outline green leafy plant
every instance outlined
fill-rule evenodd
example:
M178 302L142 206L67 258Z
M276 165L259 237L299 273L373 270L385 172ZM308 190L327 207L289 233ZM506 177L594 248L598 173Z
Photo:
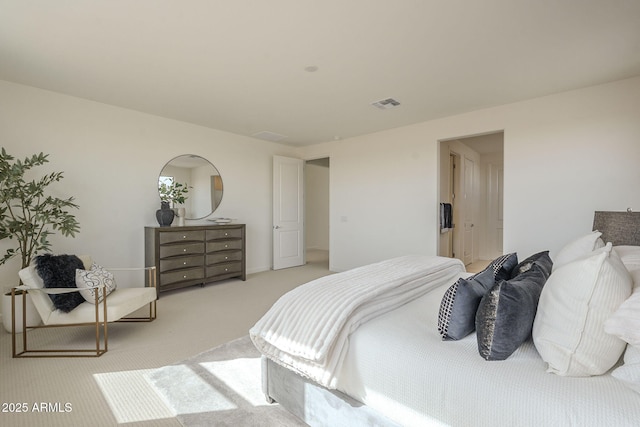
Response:
M74 237L80 230L79 224L69 210L78 208L73 197L62 199L45 194L49 185L63 179L63 172L52 172L38 179L26 181L25 174L33 168L48 163L48 155L42 153L33 155L22 160L15 160L13 156L9 155L3 146L0 155L0 239L6 239L15 240L16 245L6 250L5 254L0 259L0 265L5 263L16 255L21 254L21 269L29 266L33 257L41 252L51 252L51 244L48 237L58 232L67 237Z
M165 183L159 183L159 191L161 202L164 202L176 204L183 204L188 198L187 194L189 190L187 185L176 182L169 185Z

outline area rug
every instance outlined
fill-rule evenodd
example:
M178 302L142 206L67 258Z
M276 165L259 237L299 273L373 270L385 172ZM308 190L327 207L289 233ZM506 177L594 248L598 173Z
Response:
M174 417L185 427L210 426L270 426L298 427L307 425L278 405L267 403L261 387L261 373L260 356L248 337L248 335L178 363L160 368L94 375L118 423L124 423Z

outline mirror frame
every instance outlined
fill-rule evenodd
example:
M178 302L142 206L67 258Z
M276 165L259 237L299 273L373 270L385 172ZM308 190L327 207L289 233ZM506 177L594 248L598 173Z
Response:
M202 156L191 154L182 154L171 159L162 167L158 177L157 184L159 188L162 176L170 176L174 177L176 182L186 184L189 189L185 205L170 206L173 208L182 207L186 208L185 220L198 220L203 219L213 214L220 205L223 197L224 190L223 181L219 171L212 162ZM166 168L176 168L188 170L193 169L198 169L203 167L210 168L199 173L200 180L197 182L193 182L192 171L181 175L182 177L176 177L175 171L165 172ZM188 209L196 199L196 205L195 212L205 212L201 205L208 203L211 205L209 212L204 215L201 213L194 214L194 209ZM194 160L194 166L189 166L189 160ZM204 179L208 179L207 184L204 184ZM158 190L158 196L160 196L159 189ZM205 200L208 195L209 199Z

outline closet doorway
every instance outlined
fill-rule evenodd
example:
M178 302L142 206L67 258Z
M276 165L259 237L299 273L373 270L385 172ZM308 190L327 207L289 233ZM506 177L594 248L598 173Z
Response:
M324 265L329 268L330 229L329 212L330 180L330 159L327 157L315 159L305 161L305 235L306 243L307 263L316 263Z
M438 255L459 258L467 265L493 259L503 253L503 204L504 172L504 131L499 131L480 135L453 138L440 141L440 182L439 186L440 198L439 203L451 203L453 227L443 231L438 223L439 233Z

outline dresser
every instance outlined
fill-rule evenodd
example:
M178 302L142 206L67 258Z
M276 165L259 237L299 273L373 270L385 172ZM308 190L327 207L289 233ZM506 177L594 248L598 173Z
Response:
M204 284L235 277L246 280L245 239L245 224L230 224L228 225L214 225L171 227L145 227L145 260L146 266L155 266L158 293L199 284Z

